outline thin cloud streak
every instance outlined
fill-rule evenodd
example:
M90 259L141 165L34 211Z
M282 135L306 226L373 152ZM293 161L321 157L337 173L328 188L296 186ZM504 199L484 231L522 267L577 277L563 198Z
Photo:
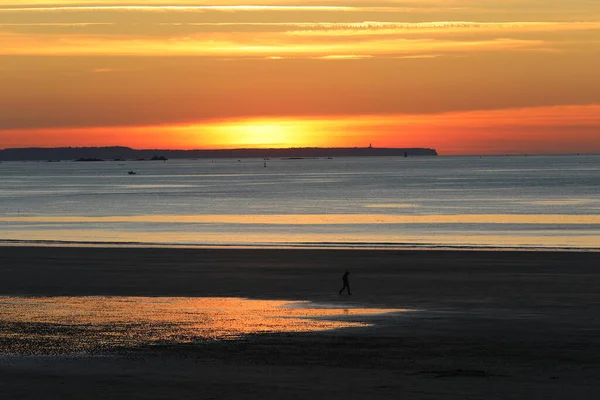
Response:
M291 55L312 57L319 56L344 56L349 54L357 56L397 55L434 52L495 51L525 49L545 49L546 43L540 40L497 39L487 40L446 41L431 39L404 39L396 38L374 41L361 41L338 43L333 42L317 43L282 42L279 36L272 37L268 36L257 42L253 39L245 43L241 37L238 42L227 38L178 37L159 40L125 37L75 36L45 35L42 40L36 35L14 34L0 34L0 39L4 44L0 51L0 55L91 55L172 56L238 57L243 58L250 56L278 56Z
M371 55L326 55L328 56L317 57L318 59L333 60L339 60L358 59L369 59L374 57Z
M0 12L59 12L102 11L128 11L151 12L167 12L220 11L339 11L380 11L399 10L395 7L373 7L335 6L313 5L248 5L172 5L155 6L150 5L106 5L102 6L55 6L33 7L29 6L17 7L0 7Z
M67 22L65 23L0 23L0 27L76 27L99 26L113 26L117 24L109 22Z
M504 31L510 30L527 32L544 31L575 31L600 30L600 21L590 22L537 22L533 21L515 22L487 22L465 21L438 21L411 23L401 22L366 21L362 22L345 23L329 22L167 22L149 23L148 25L180 27L181 26L192 27L196 26L201 27L268 27L281 28L281 32L292 35L337 35L407 33L416 32L420 33L453 32L461 32L472 33ZM113 22L39 22L5 23L0 22L0 26L109 26L118 24ZM297 29L291 31L287 28ZM127 24L121 22L122 26Z
M439 22L411 23L389 22L338 23L331 24L327 23L299 24L293 26L305 29L284 32L288 35L307 36L324 36L383 35L416 33L420 34L425 33L474 33L507 31L528 32L584 31L595 30L600 30L600 22L479 22L457 21L443 21Z

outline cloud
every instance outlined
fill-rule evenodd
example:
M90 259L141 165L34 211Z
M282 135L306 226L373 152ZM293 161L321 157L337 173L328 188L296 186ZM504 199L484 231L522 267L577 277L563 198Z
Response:
M390 56L425 53L484 51L506 51L522 49L543 49L546 45L542 40L524 40L505 38L482 40L468 40L408 39L397 37L366 41L361 40L338 42L330 40L320 41L312 41L285 39L280 35L269 33L257 34L250 36L242 34L221 34L185 36L158 38L107 35L45 35L5 33L0 32L0 39L4 45L0 48L0 55L92 55L171 56L234 57L244 58L248 57L289 56L304 57L337 57L351 55L355 57L376 56Z
M0 6L0 12L92 12L99 11L128 12L132 11L141 12L189 12L222 11L232 12L239 11L307 11L316 11L320 12L327 11L337 12L344 11L383 11L394 9L393 7L364 7L342 6L310 5L159 5L79 5L75 6L63 5L61 6L22 6L4 7Z
M67 22L63 23L57 22L45 22L41 23L0 23L0 27L21 27L25 26L36 27L45 27L49 26L54 27L70 27L74 26L77 27L100 26L114 26L114 23L102 22Z
M359 59L366 59L373 58L373 56L368 54L362 55L358 55L354 54L346 55L341 54L339 55L330 55L318 57L319 59L332 60L338 60Z
M388 22L366 22L356 23L310 23L287 25L291 27L302 28L285 32L289 35L310 36L392 35L418 33L441 34L457 33L476 34L487 32L543 32L600 30L600 22L478 22L456 21L445 21L414 23Z

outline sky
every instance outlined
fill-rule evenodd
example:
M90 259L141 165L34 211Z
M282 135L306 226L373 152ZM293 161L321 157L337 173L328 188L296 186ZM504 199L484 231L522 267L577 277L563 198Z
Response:
M600 0L94 0L0 0L0 148L122 145L140 148L343 147L435 147L441 155L600 153Z

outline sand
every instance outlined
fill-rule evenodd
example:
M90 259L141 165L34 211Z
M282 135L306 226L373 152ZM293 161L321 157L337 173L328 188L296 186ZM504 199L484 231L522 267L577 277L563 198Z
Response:
M375 326L310 333L252 335L238 341L223 341L130 348L96 355L26 356L0 356L0 391L4 398L89 399L111 398L218 399L320 398L503 399L597 399L600 392L600 253L580 252L302 250L62 248L55 247L0 247L0 296L159 296L236 297L285 300L309 300L322 304L412 309L416 311L392 318L384 316L365 319ZM353 296L339 296L343 271L349 270Z

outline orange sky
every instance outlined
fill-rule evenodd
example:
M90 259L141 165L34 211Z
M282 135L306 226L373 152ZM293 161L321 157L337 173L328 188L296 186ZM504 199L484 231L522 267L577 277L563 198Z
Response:
M583 0L478 0L349 0L270 0L209 2L205 0L145 1L0 0L0 147L126 145L138 148L205 148L319 146L434 147L442 154L600 153L600 3Z

